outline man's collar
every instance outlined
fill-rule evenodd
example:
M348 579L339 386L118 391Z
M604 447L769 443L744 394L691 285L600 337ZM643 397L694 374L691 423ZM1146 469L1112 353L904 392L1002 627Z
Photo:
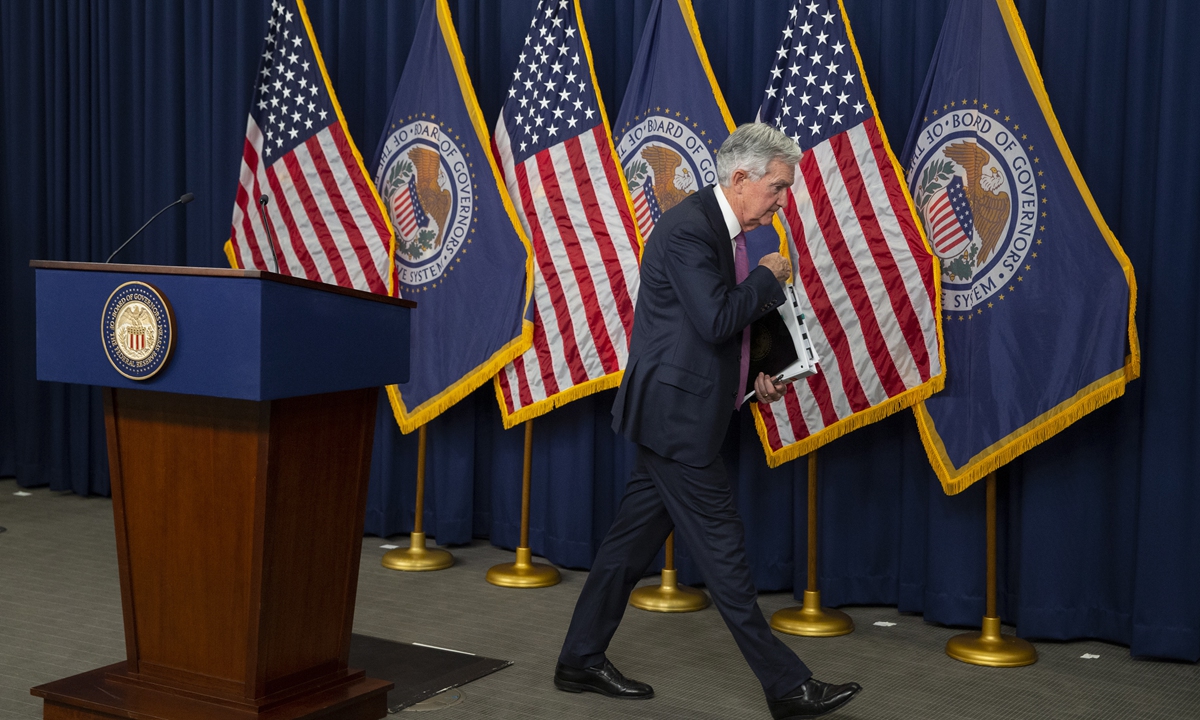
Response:
M742 232L740 223L729 202L725 196L723 187L718 184L714 186L714 195L721 210L731 240Z

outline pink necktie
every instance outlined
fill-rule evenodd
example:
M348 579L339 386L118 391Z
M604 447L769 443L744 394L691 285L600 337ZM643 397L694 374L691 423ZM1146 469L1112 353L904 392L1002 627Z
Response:
M735 398L734 407L735 411L740 407L747 390L747 376L749 369L751 331L749 325L743 330L740 355L740 377L738 393ZM735 281L740 284L746 279L749 273L748 260L746 246L746 240L744 232L740 232L735 238Z

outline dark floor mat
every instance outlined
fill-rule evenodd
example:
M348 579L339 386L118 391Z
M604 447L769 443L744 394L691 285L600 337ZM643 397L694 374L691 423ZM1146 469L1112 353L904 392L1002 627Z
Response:
M512 661L498 660L475 655L391 641L364 635L354 634L351 641L349 667L365 669L367 676L392 681L396 685L388 694L388 712L396 712L448 689L460 686L512 665Z

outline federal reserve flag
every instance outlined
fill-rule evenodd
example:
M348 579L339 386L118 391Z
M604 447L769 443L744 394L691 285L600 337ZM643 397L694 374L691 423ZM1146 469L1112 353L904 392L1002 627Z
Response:
M894 160L868 87L846 15L837 0L811 0L793 3L772 66L759 116L792 137L803 151L788 202L782 211L794 248L793 261L802 308L820 361L818 374L789 385L782 400L755 404L756 423L772 467L806 453L850 431L924 399L941 388L945 378L940 335L936 262L922 235L898 164Z
M496 128L494 142L511 198L534 251L534 345L496 375L496 391L505 427L511 427L579 397L619 385L625 365L639 279L638 268L641 245L625 181L619 167L592 67L591 55L577 0L538 0Z
M1136 290L1133 268L1097 208L1059 128L1012 0L959 0L950 5L902 158L915 204L940 262L948 378L944 390L915 408L923 443L946 492L953 494L1066 427L1077 418L1116 397L1139 372L1139 350L1133 319Z
M660 216L697 190L717 183L715 153L735 127L708 61L690 0L655 0L651 8L629 83L613 129L614 143L628 182L641 235L648 241ZM748 235L751 263L766 252L778 252L784 235L781 227L762 227Z
M226 255L232 267L260 269L383 294L395 294L392 260L393 236L382 204L350 135L323 63L302 0L273 0L248 119L239 181Z
M463 59L446 0L427 0L374 158L375 180L396 234L396 271L402 295L419 303L412 315L410 381L388 390L400 429L408 433L429 421L482 384L530 345L533 324L527 318L532 286L530 250L489 149L490 142Z

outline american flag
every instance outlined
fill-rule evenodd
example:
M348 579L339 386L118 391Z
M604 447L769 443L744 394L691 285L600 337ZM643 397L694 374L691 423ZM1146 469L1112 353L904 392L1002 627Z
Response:
M230 261L238 267L269 270L331 284L387 294L394 288L392 259L393 233L384 208L348 133L302 4L296 0L273 0L252 100L228 250ZM263 227L258 201L262 196L268 197L264 209L272 234Z
M506 428L537 416L565 402L618 384L626 361L639 275L640 245L628 192L621 174L597 90L578 6L568 0L540 0L522 49L508 95L496 125L494 142L507 187L535 254L533 347L498 373L496 381Z
M793 263L805 294L803 312L815 321L809 329L821 363L818 374L790 386L782 399L771 404L756 403L756 418L772 467L804 454L853 429L911 405L938 390L943 382L935 263L917 225L909 197L878 122L841 6L837 0L800 0L793 5L775 56L759 117L792 137L804 152L783 215L794 248Z

